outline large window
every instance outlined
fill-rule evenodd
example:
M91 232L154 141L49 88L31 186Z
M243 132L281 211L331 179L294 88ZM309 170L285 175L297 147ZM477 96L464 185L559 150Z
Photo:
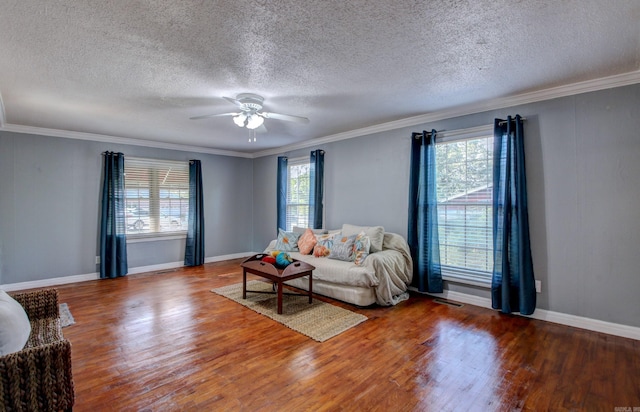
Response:
M308 227L309 213L310 164L309 158L298 158L296 159L289 159L287 169L287 192L286 215L286 230L291 231L293 226L304 227Z
M162 234L174 232L183 232L187 231L189 199L189 167L188 162L180 162L126 157L125 162L125 177L126 219L127 235L139 235Z
M443 276L448 276L473 282L485 283L490 280L493 267L492 212L492 185L493 167L492 154L493 136L451 141L444 141L436 145L437 191L440 255Z

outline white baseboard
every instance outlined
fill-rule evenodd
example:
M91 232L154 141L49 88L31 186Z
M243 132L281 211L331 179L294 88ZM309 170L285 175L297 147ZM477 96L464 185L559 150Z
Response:
M618 336L638 340L640 340L640 327L631 326L619 324L568 314L541 309L536 309L532 315L519 315L521 316L564 325ZM462 293L458 292L445 290L444 293L428 295L443 298L449 300L481 307L492 309L491 299Z
M0 285L0 289L7 291L12 291L32 289L55 286L72 283L81 282L99 279L99 275L98 271L93 273L76 275L54 278L39 280Z
M128 270L128 275L143 273L149 272L153 272L172 269L173 269L185 266L183 260L178 262L172 262L161 264L144 266L140 267L130 268Z
M209 263L227 260L235 259L252 256L260 252L243 252L245 253L240 253L218 256L209 258L205 258L205 263Z
M100 279L99 272L92 273L68 276L54 278L0 285L0 290L10 291L14 291L41 288ZM184 261L172 262L161 264L129 268L128 275L179 268L184 266ZM205 258L205 263L217 262L245 257L254 255L257 252L246 252L242 253L230 254Z

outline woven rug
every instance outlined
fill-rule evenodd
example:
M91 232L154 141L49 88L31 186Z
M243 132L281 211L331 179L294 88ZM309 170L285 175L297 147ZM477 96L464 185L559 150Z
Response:
M308 296L302 295L283 295L283 314L277 314L277 299L275 294L251 293L250 290L265 291L272 291L272 283L253 280L247 283L247 299L242 299L242 283L227 286L210 290L213 292L241 304L290 328L319 342L323 342L365 321L367 317L319 300L314 299L312 305L308 301Z
M67 303L63 303L59 304L59 310L61 327L66 327L74 324L76 322L75 321L68 307Z

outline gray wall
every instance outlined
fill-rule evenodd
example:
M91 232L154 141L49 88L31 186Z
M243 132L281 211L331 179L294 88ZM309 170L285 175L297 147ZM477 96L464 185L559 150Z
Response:
M409 163L409 137L411 132L425 129L452 130L492 124L495 117L519 114L527 118L525 126L526 154L532 248L536 278L542 281L542 293L538 295L538 308L633 326L640 326L640 308L637 297L640 292L640 271L637 259L640 249L640 184L640 84L466 116L327 144L317 147L325 150L325 188L326 228L338 228L344 223L384 226L386 230L406 235ZM275 189L276 155L254 160L254 184L261 206L254 208L255 229L253 250L260 250L275 235ZM447 289L488 297L488 290L447 283ZM285 154L294 157L306 154L315 147Z
M640 290L640 272L636 260L640 247L640 219L636 208L640 201L640 84L456 118L327 144L286 154L292 157L307 155L311 149L325 149L325 227L338 228L344 223L381 226L406 236L410 132L425 129L452 130L491 124L495 117L520 114L527 118L525 132L532 248L536 278L542 281L542 293L538 295L538 308L640 327L640 307L636 298ZM0 285L95 272L98 237L98 221L102 152L106 150L122 151L126 155L174 160L201 159L203 165L206 218L206 257L262 250L276 234L276 156L248 159L0 132ZM129 267L136 267L182 261L185 241L174 240L129 244ZM486 290L448 283L447 289L488 297Z
M4 132L0 132L0 285L97 272L95 257L98 253L99 202L102 170L102 152L107 150L120 151L129 156L177 160L200 159L202 163L205 216L205 257L211 257L251 251L253 234L252 215L253 193L252 159L248 159L69 139ZM183 261L185 240L166 240L162 241L131 243L127 246L129 268Z

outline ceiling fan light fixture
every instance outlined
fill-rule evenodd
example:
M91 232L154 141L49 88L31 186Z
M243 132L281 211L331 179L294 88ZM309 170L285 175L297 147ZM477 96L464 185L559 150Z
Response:
M243 113L233 117L233 120L235 124L239 127L244 127L247 119L247 116Z
M261 133L267 131L263 126L265 119L271 119L302 123L309 123L309 119L304 117L270 112L262 111L264 99L262 96L250 93L241 93L236 96L236 98L224 97L223 98L237 107L238 112L225 113L204 115L191 117L192 120L223 116L231 116L234 123L239 127L249 129L252 133L253 141L256 142L255 130L262 127Z
M264 118L261 116L257 114L253 114L248 117L246 127L249 129L255 129L261 126L264 122Z

